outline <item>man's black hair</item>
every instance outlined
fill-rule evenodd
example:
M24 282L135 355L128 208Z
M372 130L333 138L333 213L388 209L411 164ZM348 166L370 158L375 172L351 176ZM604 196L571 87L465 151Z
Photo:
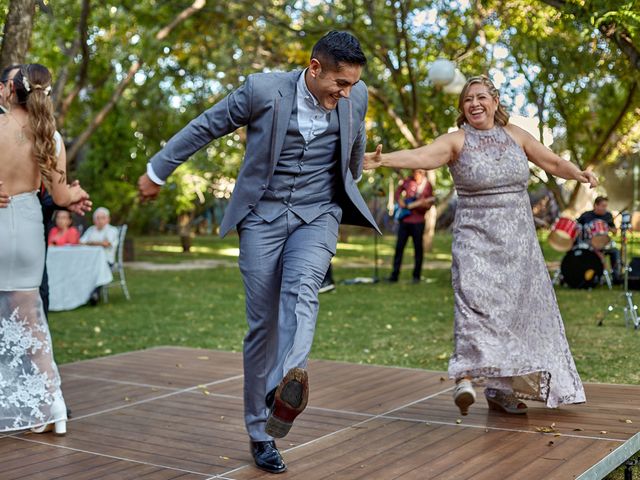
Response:
M608 198L604 196L599 196L595 198L594 205L598 205L603 202L606 201L608 202Z
M9 80L8 79L10 72L16 69L19 69L23 66L19 64L15 64L7 67L3 69L0 75L0 82L5 83Z
M331 31L321 38L314 46L312 51L311 58L316 58L324 67L334 70L339 70L341 63L345 64L362 66L366 65L367 60L361 48L360 43L356 37L349 33L344 31Z

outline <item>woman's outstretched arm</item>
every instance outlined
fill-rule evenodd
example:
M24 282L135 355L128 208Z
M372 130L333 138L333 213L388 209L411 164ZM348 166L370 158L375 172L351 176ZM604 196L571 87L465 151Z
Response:
M387 153L382 153L382 145L378 145L375 152L366 153L364 159L364 169L374 169L383 166L395 168L418 169L423 169L428 170L435 169L446 164L455 158L460 150L464 141L464 133L458 131L437 137L432 143L413 149L403 150Z
M533 163L547 172L555 176L571 180L576 180L582 183L588 183L592 188L598 185L597 177L589 170L582 171L575 165L559 156L552 151L537 140L530 134L517 126L511 125L508 130L522 146L528 159Z

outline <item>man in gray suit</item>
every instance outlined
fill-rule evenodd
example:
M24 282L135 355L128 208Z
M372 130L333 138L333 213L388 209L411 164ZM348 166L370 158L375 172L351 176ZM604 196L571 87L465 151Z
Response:
M167 177L192 154L210 142L243 126L247 127L245 156L232 197L220 226L221 237L236 226L240 242L239 264L245 288L248 331L244 341L244 385L245 423L251 442L251 451L258 468L274 473L284 472L286 467L273 439L287 434L295 418L306 406L308 394L307 360L311 349L318 310L318 291L336 248L339 222L378 228L356 186L361 173L366 140L364 119L367 108L367 90L360 78L366 59L356 38L348 33L333 31L324 36L314 46L308 67L303 71L251 74L243 85L192 121L172 138L149 162L146 173L137 181L142 200L154 198Z

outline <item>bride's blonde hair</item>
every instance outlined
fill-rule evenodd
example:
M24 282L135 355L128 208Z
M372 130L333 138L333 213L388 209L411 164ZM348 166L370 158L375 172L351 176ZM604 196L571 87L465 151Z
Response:
M498 104L494 116L494 120L498 125L505 126L509 120L509 115L504 107L500 102L498 90L493 83L488 77L482 75L470 78L465 84L459 97L458 106L459 114L456 120L457 127L460 127L467 122L463 107L464 98L465 98L470 87L475 84L480 84L487 87L488 93L494 98L498 100Z
M22 66L13 79L14 87L18 104L25 106L27 110L29 122L34 141L33 149L34 155L38 163L40 171L46 182L51 183L53 170L60 175L60 183L65 182L65 171L57 169L57 159L55 138L56 126L52 103L49 97L52 77L48 69L41 64L28 64Z

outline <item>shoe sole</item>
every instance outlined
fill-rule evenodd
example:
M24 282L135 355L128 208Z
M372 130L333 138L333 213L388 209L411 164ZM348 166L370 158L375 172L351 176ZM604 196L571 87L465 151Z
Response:
M265 432L269 435L275 438L282 438L288 434L293 424L293 420L303 411L306 406L308 398L308 388L304 388L308 383L308 377L305 369L295 368L289 371L277 389L275 395L274 406L267 420L265 428Z
M469 392L463 392L455 397L455 405L459 408L461 415L465 416L468 415L468 411L470 406L475 402L474 396Z
M272 469L266 468L268 467L261 466L254 462L255 466L259 469L266 472L273 474L277 474L286 472L287 471L287 467L286 466L282 469L278 470Z
M57 428L52 424L48 424L43 426L30 429L31 433L36 434L53 433L54 436L62 437L66 436L66 426L58 426Z

